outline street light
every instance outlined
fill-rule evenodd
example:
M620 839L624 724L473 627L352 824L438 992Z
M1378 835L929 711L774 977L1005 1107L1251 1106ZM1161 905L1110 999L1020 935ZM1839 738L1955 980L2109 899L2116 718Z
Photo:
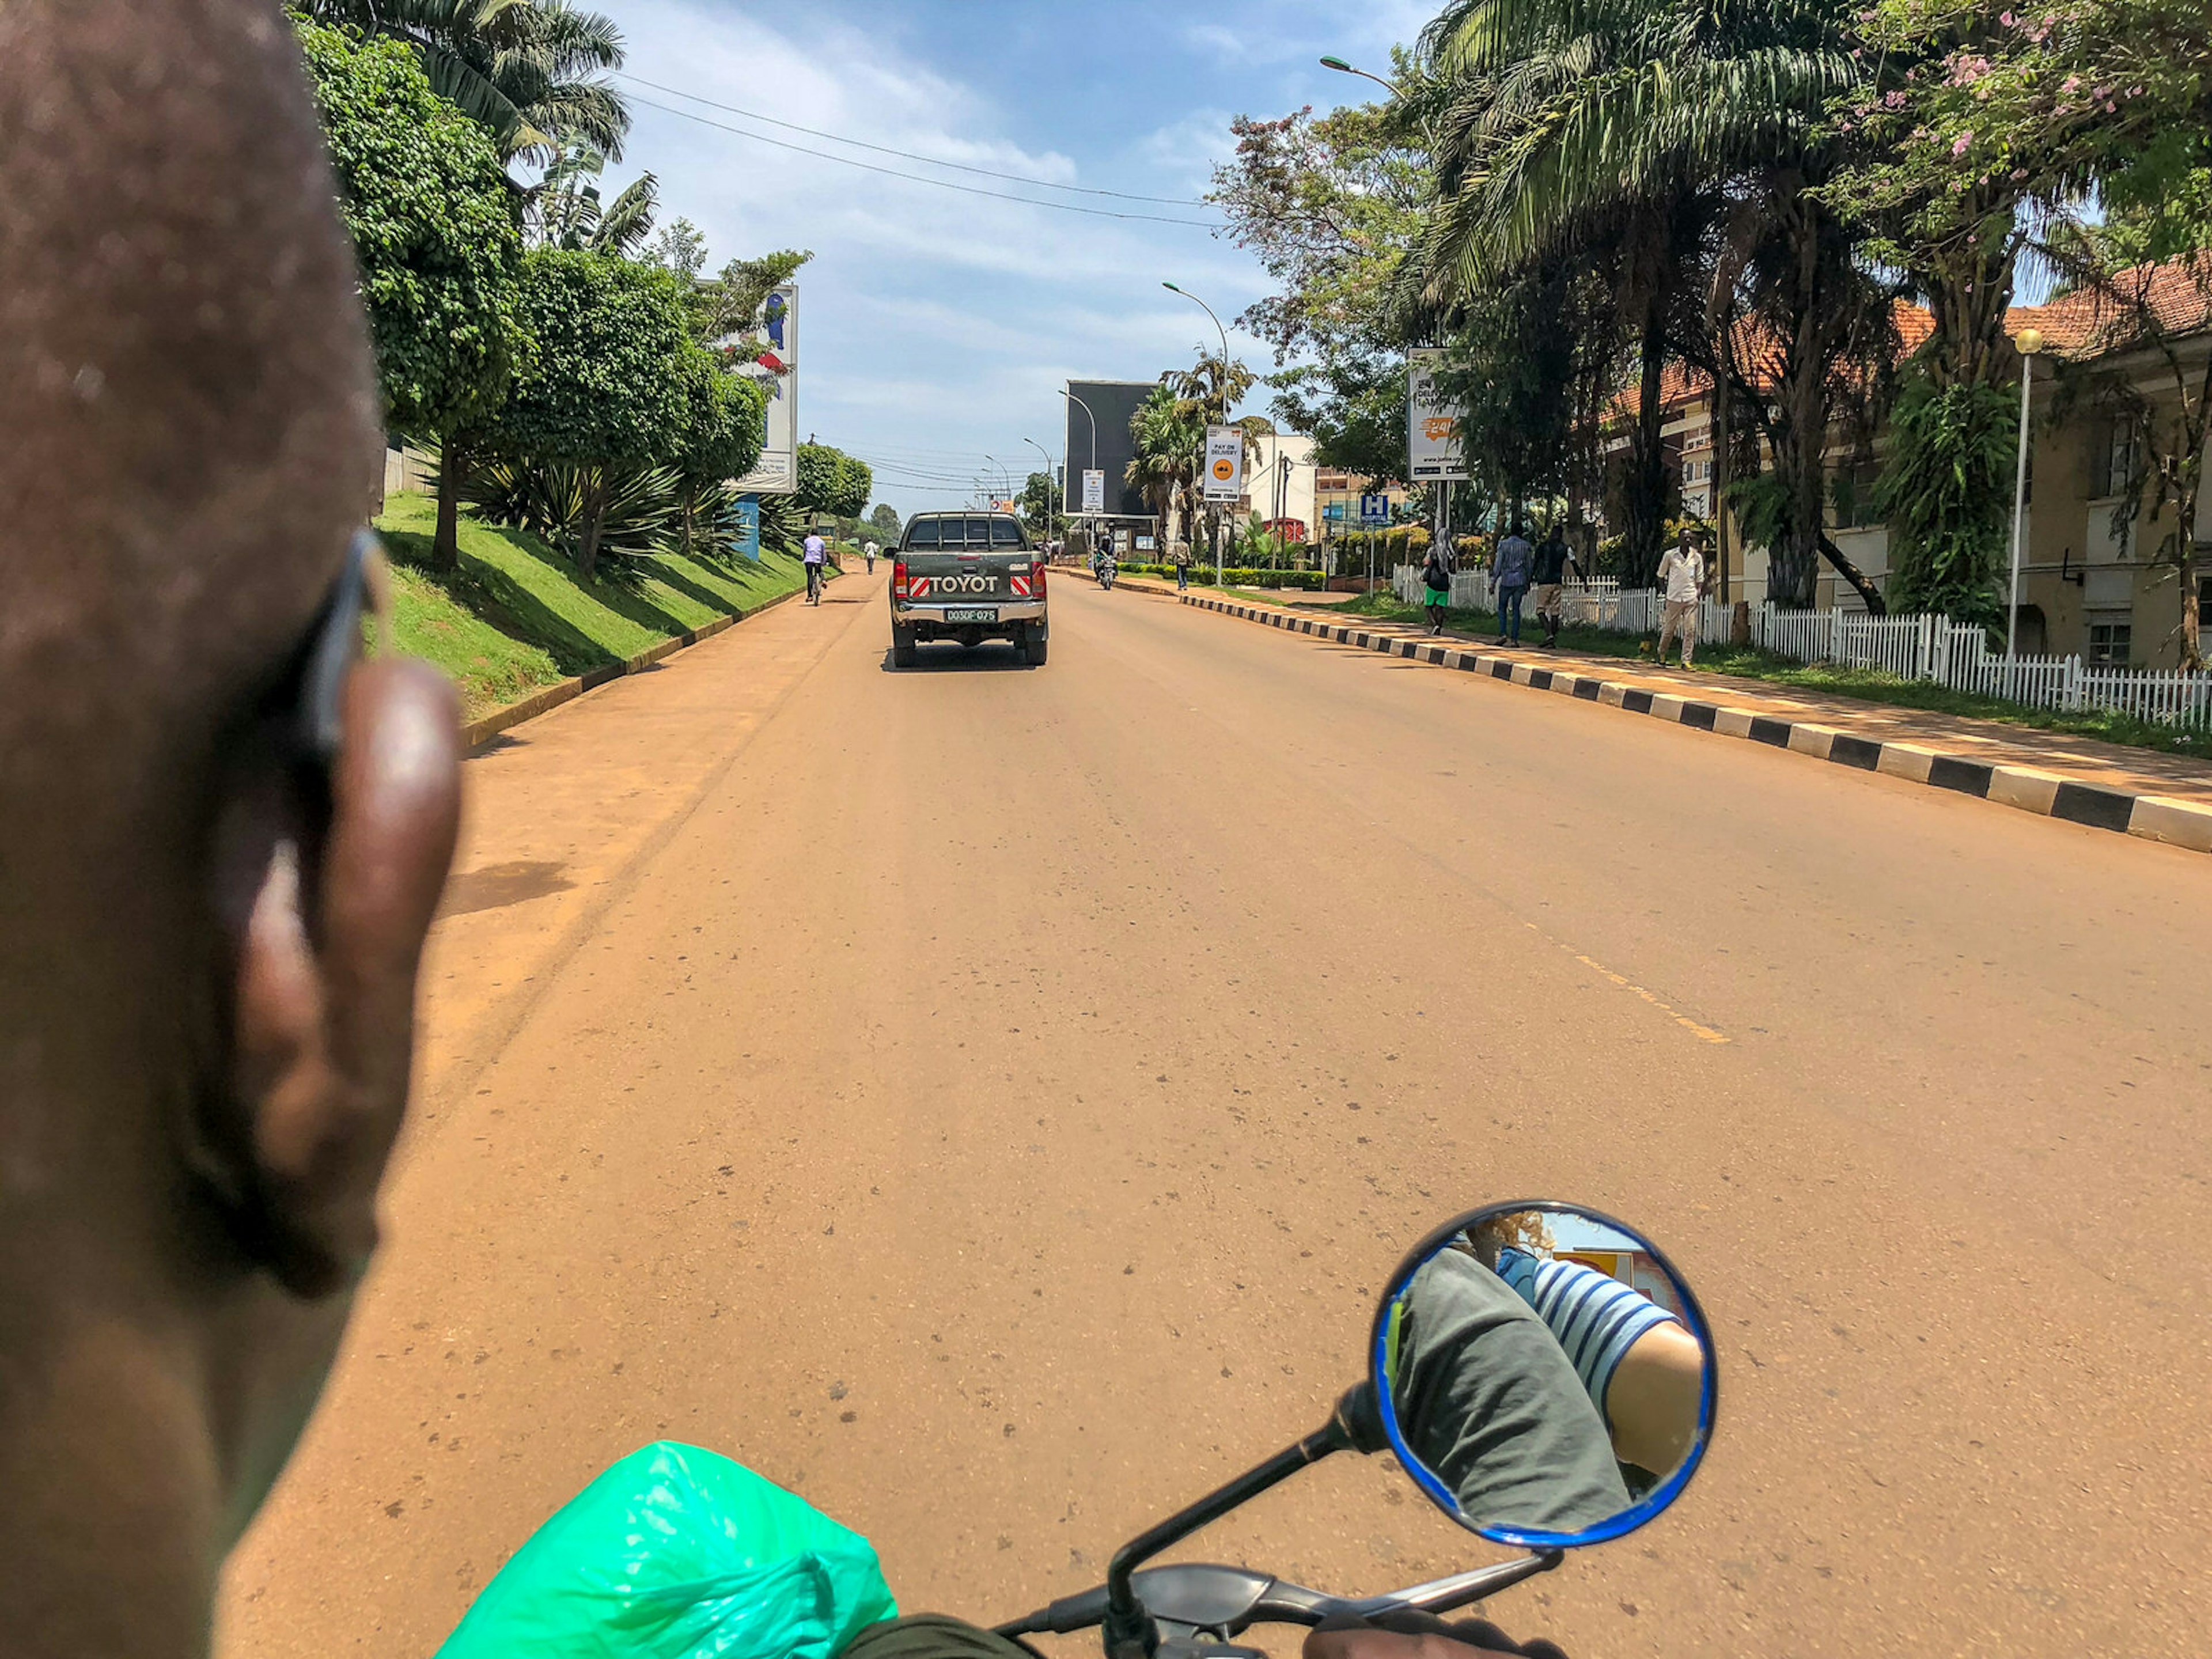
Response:
M1064 398L1085 412L1090 423L1091 442L1091 471L1097 471L1097 431L1095 416L1085 402L1064 387L1060 389ZM1063 516L1073 516L1069 512L1069 489L1073 480L1066 474L1072 471L1072 465L1063 471Z
M2030 410L2033 359L2040 351L2045 342L2039 331L2032 327L2021 330L2014 341L2022 358L2021 394L2014 509L2013 520L2006 656L2009 662L2015 655L2025 501L2029 457Z
M1053 469L1050 455L1036 441L1024 436L1023 441L1036 450L1046 462L1045 476L1048 481L1048 489L1045 495L1046 511L1045 538L1048 543L1051 538L1051 532L1049 507L1049 481Z
M1222 374L1218 384L1221 404L1220 421L1225 426L1228 422L1229 356L1225 331L1218 316L1206 302L1170 281L1163 281L1163 287L1198 304L1215 323L1221 340ZM1222 587L1224 578L1224 550L1218 518L1215 527L1215 548L1217 557L1216 586L1218 591Z
M1340 58L1333 56L1322 56L1319 60L1322 66L1335 71L1361 76L1374 82L1391 93L1394 98L1401 95L1398 88L1393 83L1368 71L1356 68Z

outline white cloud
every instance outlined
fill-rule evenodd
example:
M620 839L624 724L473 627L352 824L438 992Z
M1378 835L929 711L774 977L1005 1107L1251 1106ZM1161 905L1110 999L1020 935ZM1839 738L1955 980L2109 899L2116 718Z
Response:
M902 507L921 504L927 473L972 474L987 452L1020 474L1029 435L1056 451L1064 413L1057 387L1067 377L1147 378L1214 345L1213 326L1196 307L1161 291L1164 277L1205 297L1225 323L1267 289L1250 257L1200 228L1073 214L886 177L641 106L623 173L649 167L660 177L665 216L687 216L705 233L715 261L790 246L815 251L801 280L801 428L888 464L879 495ZM884 168L941 178L981 191L1056 197L1074 204L1172 217L1211 217L1204 210L1048 191L931 167L921 157L957 161L1039 180L1170 197L1195 197L1231 147L1225 106L1274 111L1277 73L1256 69L1247 83L1209 76L1191 88L1157 83L1176 71L1140 54L1104 79L1071 94L1065 81L1011 68L1015 43L981 56L966 51L968 11L872 7L864 29L827 8L771 9L720 0L623 0L620 14L635 76L773 118L884 146L896 155L860 151L630 85L634 97ZM1139 21L1054 13L1039 27L1060 33L1030 47L1040 60L1098 34L1140 33ZM1265 345L1231 329L1231 349L1258 368L1273 361Z

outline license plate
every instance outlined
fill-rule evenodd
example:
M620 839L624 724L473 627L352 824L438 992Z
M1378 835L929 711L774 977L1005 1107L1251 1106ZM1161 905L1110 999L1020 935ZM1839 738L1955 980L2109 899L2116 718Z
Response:
M998 622L999 612L996 607L981 608L949 608L944 612L946 622L956 623L990 623Z

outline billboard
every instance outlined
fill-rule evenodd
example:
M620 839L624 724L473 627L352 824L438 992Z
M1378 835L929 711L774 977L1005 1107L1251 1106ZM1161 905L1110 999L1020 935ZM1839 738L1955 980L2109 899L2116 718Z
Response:
M1066 441L1070 468L1079 474L1093 470L1103 474L1103 501L1096 511L1110 517L1143 517L1151 512L1140 491L1127 483L1128 465L1134 458L1134 441L1130 430L1131 422L1146 397L1155 389L1155 380L1134 381L1069 381L1066 386L1070 397L1062 403L1066 416ZM1091 420L1096 419L1095 444Z
M1241 428L1229 426L1208 426L1206 437L1204 498L1208 503L1236 503L1243 495L1244 437Z
M1409 396L1409 481L1465 480L1469 477L1462 454L1457 428L1460 407L1444 403L1435 380L1444 362L1445 354L1441 349L1424 348L1407 351Z
M796 492L797 404L798 377L796 283L786 283L771 291L753 325L715 343L715 348L734 372L761 385L767 394L765 442L756 471L735 483L738 489L756 494L793 494Z

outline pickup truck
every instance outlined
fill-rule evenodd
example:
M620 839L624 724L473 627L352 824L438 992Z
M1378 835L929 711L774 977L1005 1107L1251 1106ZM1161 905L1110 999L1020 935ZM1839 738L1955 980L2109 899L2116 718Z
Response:
M1045 556L1031 548L1018 518L1009 514L945 513L919 514L909 521L896 550L890 596L894 665L913 667L922 642L952 639L970 648L986 639L1008 640L1033 667L1046 663L1048 643Z

